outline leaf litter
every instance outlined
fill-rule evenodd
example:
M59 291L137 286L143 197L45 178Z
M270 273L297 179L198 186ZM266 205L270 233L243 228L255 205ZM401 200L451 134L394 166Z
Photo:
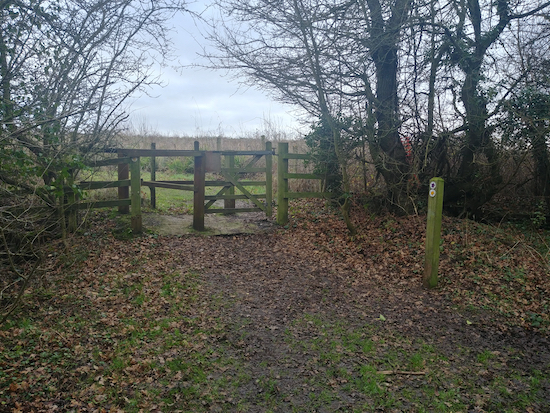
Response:
M549 276L545 251L523 232L445 218L441 246L440 287L430 292L421 287L425 219L421 217L370 216L360 210L354 213L359 236L350 239L342 220L319 202L294 202L291 222L286 228L254 235L162 237L152 234L124 241L111 236L115 224L99 214L92 233L71 239L74 259L53 252L42 285L28 291L22 312L0 331L0 411L19 412L186 411L503 411L543 411L550 398L549 375L548 308Z

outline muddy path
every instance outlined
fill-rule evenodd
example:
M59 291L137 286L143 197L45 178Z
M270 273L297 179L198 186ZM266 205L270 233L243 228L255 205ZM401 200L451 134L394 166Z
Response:
M414 282L381 286L378 280L370 280L338 262L327 263L316 260L305 244L301 250L288 235L272 234L231 237L215 237L197 244L198 252L194 257L180 257L179 264L199 271L208 296L222 300L221 316L227 327L223 340L227 357L243 361L242 367L251 378L238 391L238 398L247 406L246 411L265 411L269 407L279 411L308 411L311 401L330 388L330 397L316 411L351 411L369 403L371 397L349 383L354 371L367 364L385 372L389 370L404 371L410 369L408 357L429 346L437 356L432 361L425 360L419 374L389 374L385 383L388 389L423 389L434 379L431 375L440 369L446 371L433 391L448 392L456 386L454 381L462 377L472 385L487 389L482 395L466 394L451 403L468 406L469 411L490 411L493 401L503 398L488 386L498 377L531 376L533 369L550 369L549 337L521 328L510 328L499 322L498 317L481 311L459 311L452 302L444 299L439 294L426 291ZM345 346L346 338L357 333L380 346L380 351L374 356ZM416 411L416 404L403 396L395 405L400 407L372 411ZM170 245L175 249L184 248L185 240L173 240ZM521 384L508 384L510 391L522 391ZM550 389L544 387L542 398L549 401ZM491 360L486 364L480 355L487 355ZM215 405L214 410L226 410L222 405ZM273 388L266 388L266 382L273 383Z
M198 234L207 236L220 235L252 234L268 232L273 230L277 227L274 221L266 217L265 213L261 212L242 212L231 214L206 214L204 218L205 231L199 233L192 228L193 224L193 215L168 215L149 212L142 215L143 223L146 230L159 235L166 236L180 236L192 234ZM250 203L243 201L238 201L236 204L237 208L249 208L255 206ZM220 203L217 207L224 207Z
M121 222L98 215L95 229L71 240L71 255L52 249L42 287L30 292L21 311L0 333L0 412L141 412L549 412L550 398L550 343L546 329L529 328L526 316L544 306L546 278L527 247L523 250L503 232L490 232L487 227L479 227L475 244L460 238L475 231L477 227L447 221L447 249L442 256L441 288L429 291L421 288L422 219L366 218L360 239L351 240L338 216L307 209L308 217L297 216L286 228L278 228L259 216L246 218L258 233L227 233L223 235L147 233L128 238L116 238ZM485 305L502 290L507 294L494 302L502 306L514 303L513 311L503 312ZM243 215L229 218L243 220Z

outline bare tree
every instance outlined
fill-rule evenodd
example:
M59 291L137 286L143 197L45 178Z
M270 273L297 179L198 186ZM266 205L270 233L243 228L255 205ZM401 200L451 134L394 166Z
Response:
M272 91L281 101L299 105L334 131L335 151L344 146L337 143L342 135L342 125L335 120L345 116L355 118L355 124L363 126L345 131L349 137L357 133L369 137L370 151L379 172L385 179L391 202L402 207L408 203L405 177L409 168L399 133L401 123L398 104L398 59L403 25L409 17L410 1L398 0L390 3L371 0L366 2L329 0L307 1L299 0L275 2L258 1L217 0L217 4L224 16L232 16L214 21L209 38L221 53L211 57L215 67L234 69L248 76L251 83ZM342 161L343 183L347 183L345 165L346 153L339 156Z
M341 140L342 126L338 120L348 109L341 90L343 84L334 55L339 39L340 26L345 22L340 15L346 11L339 7L337 2L294 0L276 2L266 1L251 1L221 0L216 2L222 14L219 19L212 22L208 38L218 50L219 54L207 54L215 68L234 69L247 76L251 84L271 90L279 100L299 106L329 128L334 150L341 166L345 193L349 191L349 178L347 174L347 158ZM349 217L349 196L343 199L342 211L351 232L355 231Z
M499 120L498 130L502 135L503 143L518 161L526 161L521 164L524 170L529 170L528 166L533 163L532 173L528 178L532 183L530 192L537 201L537 211L541 216L539 220L541 224L550 222L550 155L548 145L548 137L550 133L550 78L549 74L550 62L547 57L550 50L550 26L547 18L541 17L538 22L539 29L535 31L531 30L525 31L520 25L515 25L515 36L510 36L507 46L512 53L508 53L508 71L525 74L510 92L501 107L502 116Z
M502 154L499 137L494 133L500 108L528 74L529 69L515 66L515 71L506 71L507 63L519 50L510 48L508 40L517 26L525 36L544 31L541 21L550 8L550 2L542 0L530 3L513 0L465 0L412 2L404 0L316 0L258 1L216 0L223 17L213 23L210 39L221 53L213 57L214 66L238 71L247 76L251 84L270 90L282 101L299 105L325 125L333 126L336 141L343 136L355 138L359 134L369 142L370 155L388 190L388 199L395 205L407 211L411 211L411 176L425 179L440 173L446 180L446 204L458 214L479 216L481 207L506 185L501 176ZM401 142L407 136L417 145L413 161ZM342 117L355 119L354 126L342 134L342 123L334 121Z
M452 176L447 177L446 198L448 205L453 205L464 214L474 216L479 214L480 207L493 197L502 187L500 154L493 135L494 126L491 122L505 96L514 89L527 72L523 71L504 76L499 67L506 66L507 56L505 40L514 24L537 31L534 20L538 15L548 10L550 2L521 2L509 0L488 1L480 0L456 1L449 2L433 2L432 7L432 19L426 23L439 32L441 41L438 55L446 59L443 66L447 74L447 88L452 94L452 102L448 102L448 107L453 107L461 122L452 132L460 141L458 168Z
M159 81L154 74L154 66L163 64L169 56L170 44L166 22L173 14L184 10L185 0L65 0L54 2L43 0L2 0L0 4L0 189L2 196L0 203L0 272L4 275L0 282L0 301L9 295L28 276L22 276L28 258L38 257L37 243L47 232L64 228L65 219L53 210L38 215L34 206L55 206L63 203L64 194L87 159L114 139L126 118L125 105L128 97ZM36 267L30 274L37 274Z

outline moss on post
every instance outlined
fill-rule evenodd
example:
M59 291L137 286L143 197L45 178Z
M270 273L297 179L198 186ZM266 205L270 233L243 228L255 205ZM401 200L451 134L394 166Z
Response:
M153 154L150 159L151 165L151 181L156 181L156 158L154 154ZM152 186L150 188L151 203L151 207L152 209L156 209L156 188ZM151 143L151 150L156 150L156 143Z
M266 155L266 216L271 218L272 214L272 185L273 187L272 180L272 155ZM265 151L272 152L272 142L265 142ZM265 140L265 136L263 136L263 140Z
M118 164L118 180L120 181L129 179L129 164L125 162ZM127 186L118 187L118 200L128 199L130 196L130 188ZM118 208L118 212L122 214L126 214L130 213L128 205L119 205ZM126 155L123 153L118 152L118 158L124 158Z
M231 169L235 168L235 155L227 154L229 155L225 155L225 160L224 158L225 163L223 167ZM235 209L236 207L236 203L235 199L225 199L224 202L224 209ZM229 195L235 195L235 188L232 184L228 190L227 190L226 194ZM225 214L232 214L235 212L228 212Z

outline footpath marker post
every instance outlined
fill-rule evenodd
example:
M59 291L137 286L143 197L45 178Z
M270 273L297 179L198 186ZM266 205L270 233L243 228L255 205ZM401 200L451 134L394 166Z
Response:
M440 235L441 231L442 213L444 186L444 182L442 178L435 177L430 180L428 204L425 262L423 285L428 288L433 288L437 286L438 280L439 253Z

